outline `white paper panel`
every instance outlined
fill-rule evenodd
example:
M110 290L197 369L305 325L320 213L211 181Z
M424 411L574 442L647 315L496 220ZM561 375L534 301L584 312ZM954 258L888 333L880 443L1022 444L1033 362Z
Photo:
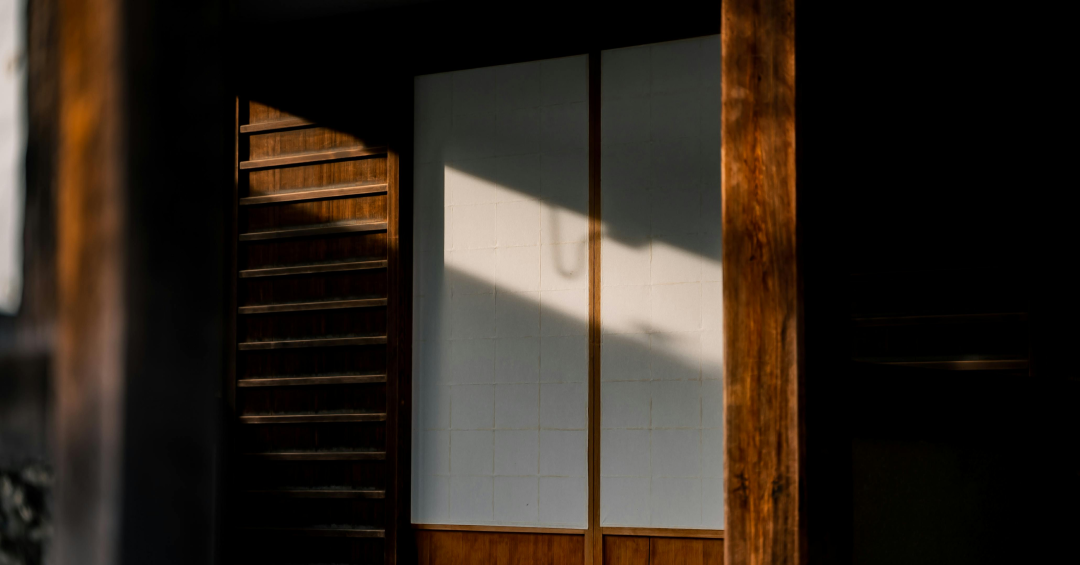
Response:
M699 38L602 52L602 346L601 525L606 526L637 526L723 529L722 466L722 373L720 131L720 36Z
M414 522L575 527L586 527L587 427L587 230L588 190L587 57L582 56L416 77L415 83L415 209L416 231L414 275Z

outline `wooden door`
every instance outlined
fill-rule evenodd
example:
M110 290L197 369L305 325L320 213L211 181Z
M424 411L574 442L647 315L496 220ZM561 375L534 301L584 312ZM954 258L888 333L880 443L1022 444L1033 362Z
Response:
M237 102L237 139L234 284L235 354L228 388L232 409L229 552L234 563L395 563L395 543L399 512L398 486L408 482L399 458L408 456L399 443L399 423L407 420L407 399L399 393L399 378L407 378L397 362L408 329L398 237L399 202L397 154L384 132L340 131L254 101Z

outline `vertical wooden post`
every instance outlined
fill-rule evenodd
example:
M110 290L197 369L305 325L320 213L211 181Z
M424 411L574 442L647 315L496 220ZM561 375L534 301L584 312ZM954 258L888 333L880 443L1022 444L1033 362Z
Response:
M802 416L800 408L801 319L799 274L796 263L795 79L794 0L725 0L722 5L722 146L725 373L725 480L726 502L725 563L729 565L796 565L805 561L800 513Z
M386 434L385 565L394 565L416 561L409 550L413 545L411 538L411 460L412 374L411 370L412 336L412 244L413 223L411 162L408 149L412 144L412 78L395 76L391 79L397 96L388 110L393 119L387 120L388 149L387 158L387 278L388 299L387 320L387 394L386 401L387 419Z
M603 561L603 548L600 518L600 496L601 492L600 457L601 427L600 423L601 397L601 320L600 316L601 270L601 165L601 52L589 52L588 61L589 170L588 228L589 278L588 286L589 292L588 334L589 338L588 367L588 519L588 528L585 541L586 565L600 565Z
M54 560L57 564L105 565L117 562L120 529L123 380L125 360L124 241L124 168L122 129L121 4L114 0L62 0L59 4L60 23L59 169L57 206L58 316L56 361L57 397L56 461L57 465L57 529Z

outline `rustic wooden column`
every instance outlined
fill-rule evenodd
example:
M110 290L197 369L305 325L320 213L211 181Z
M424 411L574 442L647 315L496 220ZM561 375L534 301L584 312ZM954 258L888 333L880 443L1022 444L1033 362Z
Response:
M801 446L800 373L801 321L796 241L795 99L794 0L725 0L722 4L722 109L723 245L725 361L725 564L730 565L796 565L806 560L801 542L800 497Z
M220 474L218 451L219 393L225 345L221 331L224 296L223 219L231 188L224 134L231 130L220 76L223 56L214 0L196 0L195 9L154 0L57 0L58 133L56 217L57 309L54 367L55 391L56 534L50 552L54 564L98 565L124 563L186 564L214 562L216 479Z
M58 318L56 359L57 399L56 459L57 468L56 535L53 561L59 565L79 564L94 565L119 562L123 383L125 350L124 253L123 145L122 140L121 4L114 0L61 0L59 4L59 112L60 118L57 217Z

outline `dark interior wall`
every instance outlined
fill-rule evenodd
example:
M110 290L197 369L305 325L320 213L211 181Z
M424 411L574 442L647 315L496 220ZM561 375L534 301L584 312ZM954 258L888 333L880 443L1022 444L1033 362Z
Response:
M12 354L0 358L0 467L6 468L32 462L49 460L48 447L48 420L52 406L47 357L39 355L28 356Z
M272 17L276 10L242 2L237 5L238 54L244 58L244 65L237 69L249 86L268 93L290 89L282 77L333 77L342 81L350 60L362 59L367 63L382 61L387 73L410 77L415 75L587 53L594 49L605 49L719 33L719 4L700 0L678 0L667 5L667 9L653 11L605 9L562 0L541 3L525 2L506 3L487 0L436 0L399 3L398 7L386 8L378 2L357 2L356 7L371 6L369 10L325 16L318 2L310 11L297 9L288 16ZM367 74L350 79L366 88L334 95L353 97L376 96L379 77ZM306 109L319 111L315 104Z
M1057 222L1051 202L1062 197L1057 73L1053 71L1055 31L1032 32L1047 23L1046 15L977 9L962 1L916 6L843 2L799 4L797 19L797 117L801 266L804 281L807 445L807 504L811 563L985 563L1030 561L1059 556L1075 520L1077 460L1070 447L1076 443L1077 373L1067 360L1075 330L1068 327L1076 309L1063 285L1068 268L1060 256L1068 239L1047 229ZM851 320L863 297L892 304L896 315L932 314L935 308L1026 312L1032 370L1013 374L945 371L850 364L860 335ZM956 327L923 339L929 347L975 335L971 328ZM876 287L862 286L855 274L882 282ZM982 338L1004 339L999 332L985 331Z
M214 517L219 467L222 374L224 370L225 270L225 215L232 190L231 174L233 102L227 84L229 61L225 6L216 1L199 0L192 2L125 2L125 98L127 147L126 168L126 365L122 522L120 558L123 563L208 563L214 560L216 538Z

